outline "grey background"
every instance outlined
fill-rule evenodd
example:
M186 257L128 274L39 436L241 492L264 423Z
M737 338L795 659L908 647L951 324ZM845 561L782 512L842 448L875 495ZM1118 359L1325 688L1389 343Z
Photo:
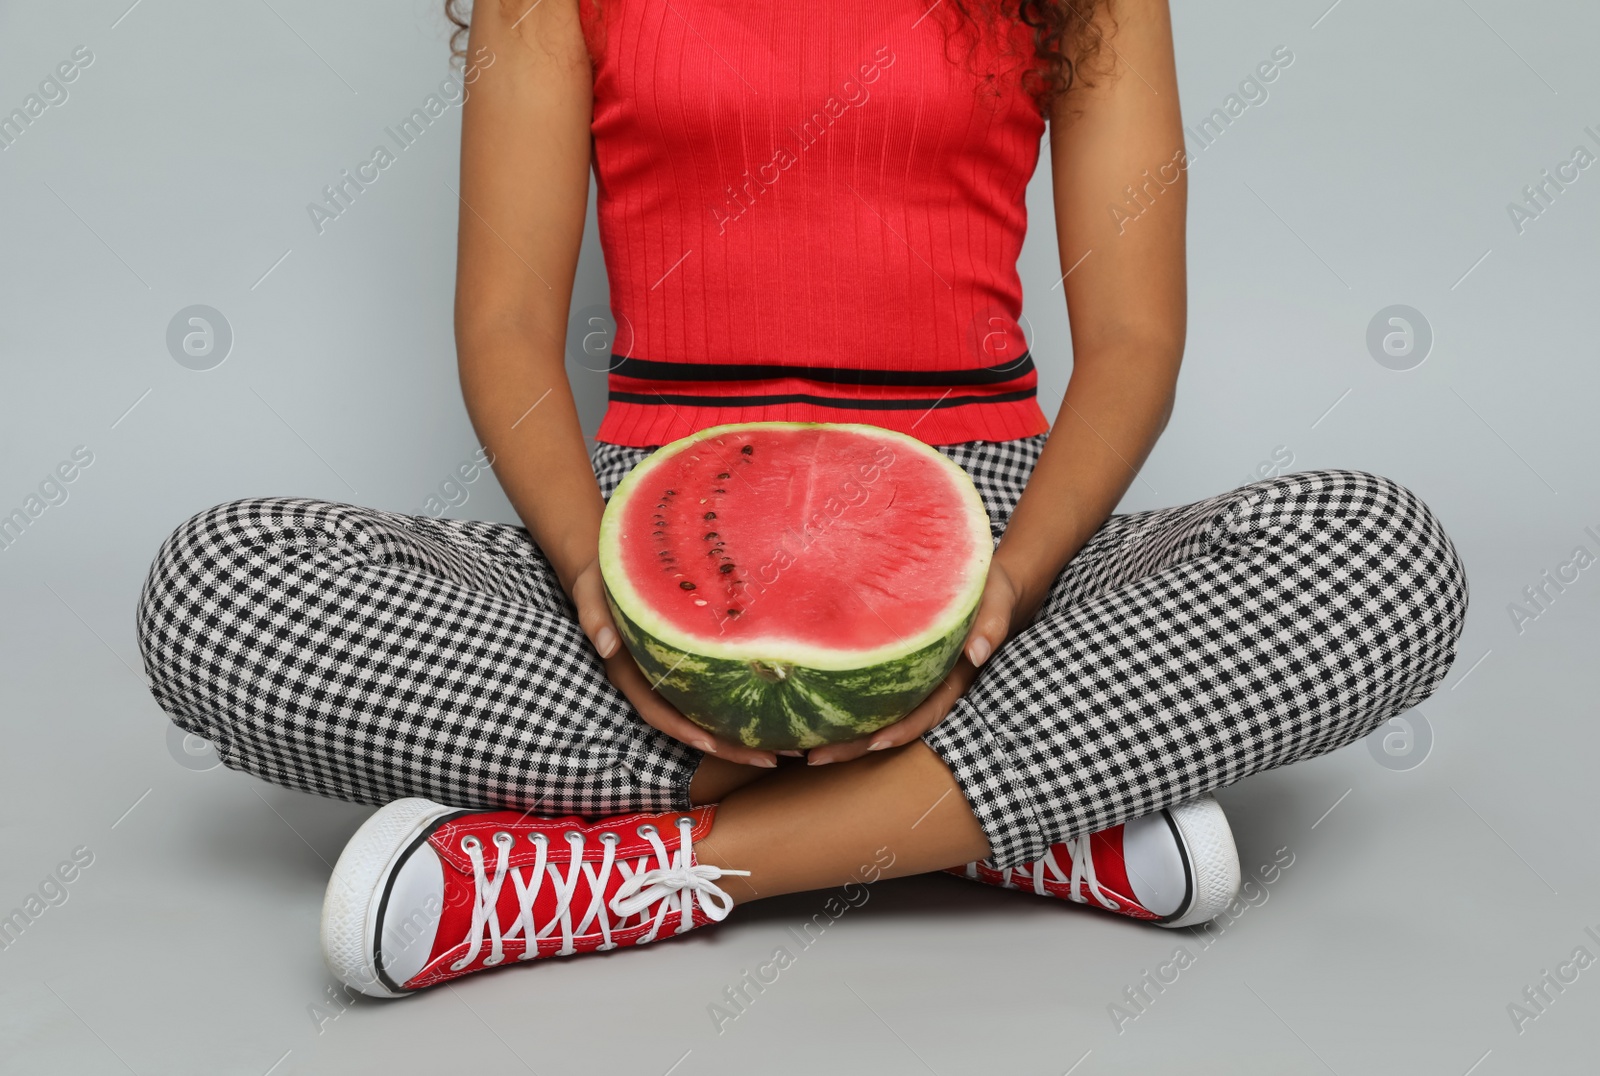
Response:
M879 885L720 1035L706 1007L823 904L815 893L744 907L723 927L666 945L482 977L398 1003L333 1007L317 948L317 916L329 864L369 809L300 796L175 753L140 676L131 615L146 566L163 537L187 515L233 496L298 493L416 512L476 447L454 379L451 327L458 113L453 109L319 236L305 207L448 77L445 25L432 0L327 4L301 0L89 0L0 5L0 112L15 108L80 44L96 58L0 160L0 513L20 506L77 445L94 461L0 558L0 911L21 903L73 848L91 849L94 863L0 958L0 1071L22 1073L634 1072L941 1072L1495 1073L1592 1071L1600 966L1591 967L1520 1031L1507 1006L1579 947L1600 958L1600 898L1593 833L1600 741L1593 721L1600 570L1586 570L1520 631L1508 606L1581 545L1600 553L1595 424L1600 168L1586 171L1519 235L1505 207L1600 128L1599 11L1592 4L1467 0L1178 3L1174 11L1184 116L1194 126L1281 44L1295 61L1191 168L1189 345L1176 415L1122 508L1187 501L1244 483L1275 451L1296 469L1339 465L1387 473L1421 493L1442 517L1471 570L1472 611L1455 671L1411 719L1432 731L1431 748L1386 766L1364 744L1224 790L1248 871L1287 846L1296 860L1220 938L1163 931L938 876ZM1029 195L1033 229L1021 265L1047 413L1054 414L1071 364L1044 157ZM1405 372L1380 366L1365 346L1369 319L1394 303L1423 311L1435 336L1427 361ZM221 310L235 335L227 360L206 372L184 368L166 349L168 320L195 303ZM1107 1007L1181 944L1194 963L1120 1032ZM605 302L604 270L590 225L574 306ZM481 479L454 515L514 520L492 478ZM602 377L573 367L591 431L603 405Z

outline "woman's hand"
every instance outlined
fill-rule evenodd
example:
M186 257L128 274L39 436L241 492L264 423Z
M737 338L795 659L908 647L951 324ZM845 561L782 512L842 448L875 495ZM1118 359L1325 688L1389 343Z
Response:
M963 647L962 655L946 679L905 718L861 739L814 748L808 754L808 764L817 765L854 759L868 752L902 745L916 739L941 722L976 678L980 667L1009 637L1026 606L1021 589L1011 573L997 559L991 562L976 618Z
M574 578L571 593L582 629L603 660L609 679L629 700L645 722L667 735L703 752L734 763L767 767L776 767L775 754L719 739L689 720L655 690L622 642L606 602L597 558L584 566Z

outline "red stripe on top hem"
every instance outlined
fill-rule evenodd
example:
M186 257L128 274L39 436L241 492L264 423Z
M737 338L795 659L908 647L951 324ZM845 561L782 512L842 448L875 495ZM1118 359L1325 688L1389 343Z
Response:
M595 436L598 441L630 447L657 447L715 425L739 422L772 421L865 423L908 434L933 446L972 441L1001 441L1019 439L1049 432L1049 422L1034 397L1025 400L975 403L923 411L829 408L801 402L743 407L710 407L611 401Z

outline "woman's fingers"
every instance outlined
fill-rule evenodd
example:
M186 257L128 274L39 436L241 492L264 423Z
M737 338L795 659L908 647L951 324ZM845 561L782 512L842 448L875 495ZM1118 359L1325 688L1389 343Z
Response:
M1009 635L1016 604L1016 594L1008 575L996 565L991 565L977 615L964 646L963 654L974 667L979 667L1002 645Z
M847 761L874 751L900 746L918 738L942 721L976 676L977 669L963 658L951 673L920 705L904 718L865 737L844 743L815 748L808 753L808 765L818 765Z
M945 718L956 702L977 677L978 669L1009 637L1017 601L1017 591L1009 575L997 564L991 563L975 620L964 644L962 656L945 680L915 709L901 720L861 739L812 749L808 755L808 764L815 765L846 761L860 757L869 751L901 746L921 736Z
M1010 625L1010 607L1003 602L986 600L980 606L979 611L964 647L963 655L975 667L980 667L1005 640Z
M734 763L771 768L777 766L774 753L736 744L720 739L693 723L657 693L628 653L624 651L606 663L608 673L613 683L629 699L644 721L667 735L703 752Z
M572 596L580 626L602 659L608 659L617 654L621 647L621 640L616 630L606 603L598 568L598 561L594 561L584 568L574 580Z
M585 567L574 580L571 597L577 610L580 626L604 662L609 679L629 700L646 723L669 736L703 752L734 763L770 768L777 766L774 753L756 749L718 739L689 720L656 692L630 654L622 645L607 604L597 560Z

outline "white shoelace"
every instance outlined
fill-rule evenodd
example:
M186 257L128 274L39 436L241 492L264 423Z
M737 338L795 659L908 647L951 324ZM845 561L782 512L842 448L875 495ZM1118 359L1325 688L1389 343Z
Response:
M1047 896L1046 880L1067 884L1069 898L1087 904L1089 895L1108 909L1118 910L1122 906L1101 885L1096 876L1089 836L1078 837L1062 841L1070 857L1072 866L1070 875L1061 868L1054 855L1054 845L1050 848L1042 859L1027 866L1001 869L1002 885L1009 888L1022 888L1011 881L1014 873L1024 880L1030 882L1034 893ZM1046 879L1046 870L1052 877Z
M557 864L548 863L548 837L539 831L527 835L537 849L533 869L509 870L510 854L517 838L500 830L491 837L499 852L492 879L486 872L481 840L469 834L460 844L473 866L476 898L466 942L470 944L468 952L450 966L460 971L477 959L487 926L491 953L483 963L491 966L504 960L503 943L522 935L526 941L520 960L536 958L539 942L560 928L563 945L555 955L571 955L575 937L586 934L596 921L604 938L599 950L616 948L611 933L631 917L659 903L653 922L640 942L654 941L670 912L679 912L678 934L691 930L695 901L714 922L725 918L733 906L732 898L714 882L723 875L747 875L751 872L692 863L691 818L678 818L679 848L670 856L655 826L645 822L635 830L652 844L658 865L651 867L649 854L631 860L614 858L619 836L609 832L600 834L605 849L598 868L583 859L584 835L573 829L564 834L573 854L565 877ZM496 906L508 872L517 892L519 911L509 930L502 931ZM547 874L557 901L552 915L541 927L534 923L534 905ZM581 872L588 880L591 901L581 920L574 925L571 906ZM603 897L614 866L624 879L608 904ZM620 918L613 924L610 913Z

